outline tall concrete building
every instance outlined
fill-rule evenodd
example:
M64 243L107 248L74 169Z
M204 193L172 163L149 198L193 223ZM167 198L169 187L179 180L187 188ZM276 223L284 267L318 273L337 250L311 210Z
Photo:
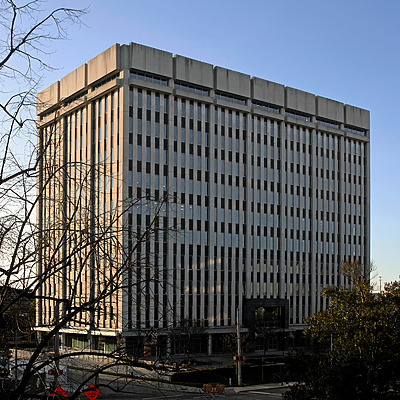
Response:
M131 347L150 332L162 351L169 347L179 353L179 341L170 340L174 331L184 335L184 325L203 332L197 350L211 352L221 348L221 336L232 332L237 308L242 329L255 333L256 349L273 349L284 345L283 337L298 340L294 330L304 327L304 319L328 305L320 293L326 286L349 284L340 272L341 262L358 260L364 267L370 263L370 210L369 111L255 77L131 42L128 46L116 44L48 88L38 95L39 147L45 153L39 169L39 189L38 223L43 233L59 231L46 239L51 244L38 252L38 267L42 273L48 264L60 260L63 274L52 278L43 288L43 296L53 292L65 298L74 289L75 301L98 293L113 280L113 262L128 266L123 273L124 288L117 290L89 319L72 322L63 330L65 344L72 346L84 345L89 337L114 337L119 331ZM38 330L47 330L57 313L56 302L44 300L38 305ZM155 210L159 211L152 233L136 247L137 239L151 223ZM93 237L104 239L105 245L84 246ZM66 254L71 255L70 262L61 261ZM51 228L63 225L61 230Z

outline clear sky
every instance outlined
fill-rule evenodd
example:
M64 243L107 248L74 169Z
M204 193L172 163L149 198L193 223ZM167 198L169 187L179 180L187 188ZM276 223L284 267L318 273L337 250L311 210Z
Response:
M400 111L400 0L241 0L185 0L51 0L46 7L64 5L71 7L90 6L90 12L83 19L87 27L70 29L70 40L55 43L51 63L60 69L46 74L44 88L89 60L115 43L125 44L135 42L245 73L363 108L369 109L371 114L371 255L383 282L399 279L400 270L399 256L400 242L400 134L399 129Z

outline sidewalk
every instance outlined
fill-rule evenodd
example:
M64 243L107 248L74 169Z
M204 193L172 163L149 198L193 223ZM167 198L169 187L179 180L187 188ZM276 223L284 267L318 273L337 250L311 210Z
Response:
M228 387L227 386L226 391L232 391L236 393L244 392L249 391L253 391L265 389L272 389L283 388L288 387L292 385L292 383L283 383L285 384L277 383L269 383L271 384L266 384L252 385L236 387Z

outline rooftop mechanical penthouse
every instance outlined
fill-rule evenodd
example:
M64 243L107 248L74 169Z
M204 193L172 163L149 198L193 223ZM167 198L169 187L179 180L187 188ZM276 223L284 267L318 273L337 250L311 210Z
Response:
M364 267L370 263L370 132L369 111L241 73L138 44L116 44L40 93L38 97L38 143L44 154L39 168L38 189L41 194L38 209L38 228L46 245L38 250L38 270L43 273L51 262L60 261L62 268L42 289L43 296L73 297L75 304L115 284L115 294L104 299L100 307L83 313L61 332L65 346L95 346L101 336L112 349L121 334L128 348L177 353L184 351L181 339L191 329L202 333L190 351L211 353L222 349L222 336L232 332L237 307L242 328L255 336L256 350L282 349L289 341L299 345L304 318L327 307L320 290L332 284L349 285L340 272L341 262L358 260ZM62 316L63 308L50 299L38 303L38 330L44 332L51 326L58 311ZM137 244L149 225L152 231ZM70 255L70 262L61 262L66 254ZM121 267L117 280L112 272Z

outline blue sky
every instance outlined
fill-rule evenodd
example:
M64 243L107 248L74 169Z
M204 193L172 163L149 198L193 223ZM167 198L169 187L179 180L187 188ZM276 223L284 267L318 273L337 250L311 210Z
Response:
M399 279L400 270L398 258L400 243L400 179L399 174L400 134L397 122L400 112L400 1L396 0L278 0L255 1L217 0L186 1L126 0L67 1L53 0L46 6L90 7L90 12L83 19L87 27L71 28L69 40L53 43L54 49L50 62L59 69L46 74L44 88L81 65L115 43L136 42L266 79L370 110L371 117L371 254L383 282Z

